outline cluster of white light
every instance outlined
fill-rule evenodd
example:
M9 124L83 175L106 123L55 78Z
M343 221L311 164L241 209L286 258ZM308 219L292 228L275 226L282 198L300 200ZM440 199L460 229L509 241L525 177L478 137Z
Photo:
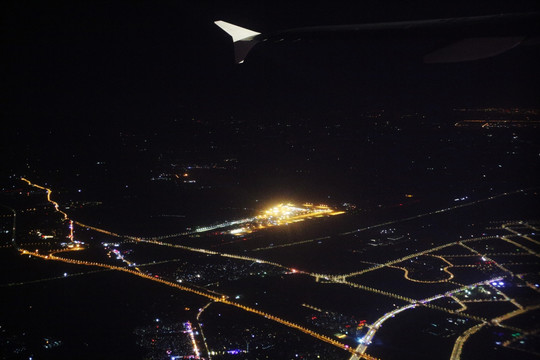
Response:
M222 223L204 227L198 227L195 231L196 233L200 233L209 231L214 230L220 228L232 226L249 222L254 220L254 218L245 218L247 219L243 219L231 221L226 221Z
M291 203L283 204L283 203L266 210L260 215L255 218L251 218L243 227L230 230L229 233L235 235L242 235L257 229L288 224L294 222L301 221L312 216L322 216L326 214L337 214L343 212L337 212L325 205L314 206L306 203L302 206L297 206Z
M297 207L292 204L280 204L276 206L265 211L264 215L257 216L259 219L270 218L276 218L283 219L292 216L298 215L303 213L307 213L310 209Z
M185 323L184 322L184 326L186 330L186 331L189 335L193 346L193 352L195 353L195 357L197 360L200 356L200 352L197 346L195 339L194 334L191 323L189 321Z

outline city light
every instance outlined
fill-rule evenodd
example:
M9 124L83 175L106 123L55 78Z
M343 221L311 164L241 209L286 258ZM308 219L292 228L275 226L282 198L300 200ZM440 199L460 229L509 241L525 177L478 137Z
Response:
M280 204L265 210L259 215L244 222L242 227L230 230L228 233L239 236L258 230L276 226L280 226L302 221L309 219L325 216L333 216L345 213L344 211L339 211L331 208L327 205L314 205L310 203L306 203L300 206L290 203L280 203Z
M409 303L384 314L374 324L366 325L370 330L363 336L358 338L358 347L354 349L326 335L321 334L298 324L257 309L229 300L229 296L201 288L178 284L182 280L170 281L160 276L133 270L129 267L136 265L124 258L124 254L116 248L119 244L101 243L111 256L126 263L123 267L93 261L65 258L55 255L60 253L85 249L80 241L73 241L60 250L47 251L42 249L31 250L18 248L21 254L43 259L81 265L95 266L127 273L204 297L216 302L232 306L257 315L297 330L351 353L351 359L375 359L365 352L382 323L393 318L401 312L420 306L442 311L480 322L479 324L467 330L456 340L451 359L458 359L463 345L468 337L490 322L496 326L513 317L538 309L540 305L524 306L500 291L499 288L512 286L511 282L502 279L521 278L519 274L515 274L504 266L514 264L510 262L501 263L494 260L491 256L504 255L539 255L533 250L517 241L517 237L536 244L537 240L532 238L524 232L509 228L515 223L510 222L504 223L500 228L509 231L512 235L479 236L451 242L429 248L381 263L372 263L371 267L345 274L317 274L291 268L277 263L251 257L198 248L135 237L126 237L105 230L74 222L74 224L119 238L127 238L133 241L183 249L189 251L275 266L286 270L292 274L297 272L311 276L317 281L347 285L353 288L402 300ZM423 283L436 283L443 282L462 286L421 300L409 298L399 294L374 288L356 283L354 277L385 268L397 268L404 271L403 277L409 281ZM280 204L263 212L257 217L227 223L243 224L243 228L255 229L282 225L306 219L343 213L332 209L325 205L314 206L308 203L298 207L292 204ZM454 277L452 267L475 267L481 264L494 265L507 274L472 284L464 285L450 281ZM432 259L436 258L445 264L434 267L446 277L436 280L426 280L411 277L404 262L416 259L421 256L428 256ZM491 319L465 313L467 307L466 303L479 301L508 301L519 309ZM487 253L476 250L483 241L495 239L511 245L517 249L517 253ZM471 256L483 260L475 265L460 265L447 260L465 256ZM448 309L432 302L445 297L453 300L462 307L457 310ZM195 359L201 357L190 322L186 329L192 338ZM498 295L492 299L474 299L479 292L491 296L494 292L486 290L482 287L491 286ZM451 247L458 247L469 252L465 254L456 253L440 254L443 249L451 249ZM67 218L67 214L60 211L58 204L50 199L51 190L46 188L48 201L54 205L56 211L62 213ZM470 205L466 204L432 212L436 214ZM525 282L526 285L537 290L538 284ZM369 227L372 228L391 224L388 222ZM303 306L319 311L320 309L303 304ZM536 228L520 223L520 225L536 230ZM412 218L426 216L429 214L421 214ZM207 354L211 353L205 343ZM44 189L28 182L29 185ZM70 221L70 234L73 226ZM234 299L239 301L239 295ZM342 338L341 332L337 337Z

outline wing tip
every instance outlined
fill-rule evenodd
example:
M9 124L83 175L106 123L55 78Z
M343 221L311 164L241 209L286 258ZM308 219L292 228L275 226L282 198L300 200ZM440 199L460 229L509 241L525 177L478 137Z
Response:
M235 60L238 65L244 62L245 58L249 52L258 42L259 41L254 38L261 33L255 31L238 26L227 22L222 20L217 20L213 22L230 36L231 36L234 44L235 52Z

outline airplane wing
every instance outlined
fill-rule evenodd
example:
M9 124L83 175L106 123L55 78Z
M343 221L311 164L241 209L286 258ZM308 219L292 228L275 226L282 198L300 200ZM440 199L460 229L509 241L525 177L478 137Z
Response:
M217 25L231 36L234 44L235 50L235 57L237 63L243 63L245 58L249 52L258 42L257 37L260 33L220 20L213 22Z
M540 32L540 13L520 13L482 16L472 17L384 23L308 27L285 30L273 33L263 34L221 20L214 22L232 37L234 45L236 63L243 63L245 59L254 46L264 41L277 42L292 38L296 41L306 38L326 38L356 37L379 41L403 38L422 38L439 39L439 46L423 55L423 63L446 63L470 61L482 59L499 55L523 43L538 44Z

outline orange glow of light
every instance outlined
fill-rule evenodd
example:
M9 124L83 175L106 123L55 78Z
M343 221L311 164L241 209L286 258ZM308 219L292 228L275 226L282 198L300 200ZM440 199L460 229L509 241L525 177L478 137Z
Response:
M262 211L260 214L253 219L243 223L243 227L230 230L229 233L235 235L243 235L258 230L278 226L288 225L292 223L301 222L307 219L318 218L328 216L339 215L346 212L332 209L329 205L322 204L314 206L309 202L299 206L292 203L281 203L277 205Z

